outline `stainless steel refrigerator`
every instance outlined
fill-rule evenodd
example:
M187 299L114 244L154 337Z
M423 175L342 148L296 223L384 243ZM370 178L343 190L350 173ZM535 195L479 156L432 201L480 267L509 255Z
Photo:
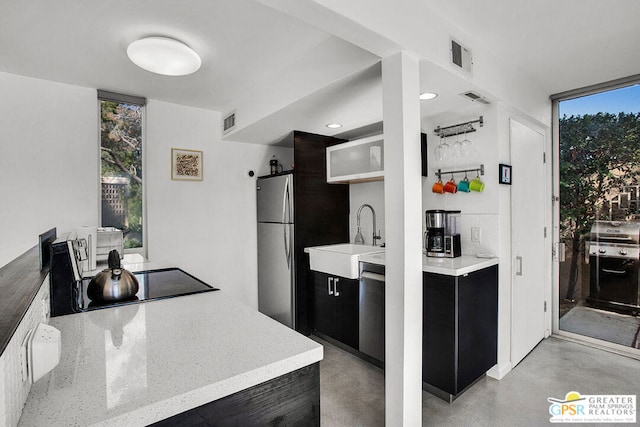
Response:
M258 262L258 301L259 311L290 327L295 329L295 285L294 240L294 226L293 173L258 178L257 183L257 216Z

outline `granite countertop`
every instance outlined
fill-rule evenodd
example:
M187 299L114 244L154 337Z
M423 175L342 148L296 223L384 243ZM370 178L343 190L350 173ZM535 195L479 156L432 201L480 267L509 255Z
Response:
M491 258L479 258L474 255L465 255L455 258L441 258L429 257L422 255L422 268L423 272L433 273L454 276L459 276L499 264L499 258L495 257ZM373 254L363 255L359 258L360 262L367 262L381 265L385 265L385 253Z
M197 294L51 318L50 324L62 331L62 353L60 365L33 385L20 420L20 426L71 425L146 425L242 390L319 361L324 357L322 346L219 291Z

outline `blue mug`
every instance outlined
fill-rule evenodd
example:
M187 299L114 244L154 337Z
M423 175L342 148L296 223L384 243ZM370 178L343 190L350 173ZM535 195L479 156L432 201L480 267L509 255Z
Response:
M469 181L467 177L466 177L458 183L457 190L461 192L470 192Z

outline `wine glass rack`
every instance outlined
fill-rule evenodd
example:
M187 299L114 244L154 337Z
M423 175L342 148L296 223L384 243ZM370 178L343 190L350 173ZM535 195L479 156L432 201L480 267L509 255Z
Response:
M434 133L441 138L475 132L477 129L473 125L474 123L478 123L479 127L483 127L484 121L483 116L479 116L479 119L445 127L438 126L438 127L434 129Z

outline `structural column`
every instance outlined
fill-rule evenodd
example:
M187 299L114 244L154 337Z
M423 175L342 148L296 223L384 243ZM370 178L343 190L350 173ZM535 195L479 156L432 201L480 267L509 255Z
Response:
M399 52L383 59L382 64L384 141L386 254L385 317L385 417L387 426L420 426L422 417L422 227L422 207L419 80L419 59L405 52Z

